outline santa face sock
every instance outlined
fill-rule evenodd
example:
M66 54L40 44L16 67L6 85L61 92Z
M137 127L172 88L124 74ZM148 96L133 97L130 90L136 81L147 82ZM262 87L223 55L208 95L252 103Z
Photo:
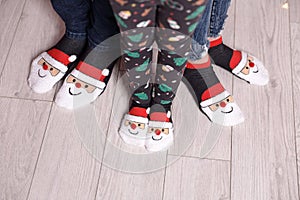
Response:
M76 60L78 56L81 52L86 44L86 40L76 40L68 38L65 35L55 46L46 52L41 53L37 58L33 60L28 80L29 85L35 92L40 93L45 93L51 90L56 83L63 78L63 76L67 73L68 69L72 63Z
M173 131L173 127L171 115L171 104L165 105L155 104L153 105L152 105L150 109L148 130L146 136L145 146L146 150L153 152L161 151L166 150L173 144L174 136Z
M55 101L58 106L63 107L69 109L73 109L81 107L87 105L96 100L97 97L102 94L105 89L108 82L114 66L117 59L112 56L111 52L99 52L98 50L91 48L87 48L83 54L78 64L65 79L61 87L56 96Z
M149 108L136 107L132 107L129 112L129 113L125 115L122 121L119 131L120 136L123 140L124 142L128 144L142 147L145 145L146 135L148 128L148 118Z
M239 107L235 102L231 94L225 90L216 75L212 67L209 59L206 63L200 64L194 64L188 63L184 75L185 79L184 80L189 89L195 96L198 102L200 108L212 122L225 126L232 126L240 123L244 121L243 115Z
M235 50L225 45L222 40L222 36L210 42L210 47L208 52L215 64L229 71L238 77L246 81L251 84L258 85L265 85L269 82L269 77L268 72L260 60L242 51Z
M124 49L125 54L124 54L122 59L125 64L126 68L126 75L128 76L129 86L131 93L131 97L130 101L129 112L124 117L120 127L119 133L124 142L128 144L136 145L140 146L144 146L145 143L146 133L148 129L148 121L149 107L151 102L152 86L150 82L151 76L152 52L152 48L144 48L143 50L139 51L132 52ZM130 124L141 125L142 129L138 126L130 126ZM142 58L137 60L133 59L135 57Z

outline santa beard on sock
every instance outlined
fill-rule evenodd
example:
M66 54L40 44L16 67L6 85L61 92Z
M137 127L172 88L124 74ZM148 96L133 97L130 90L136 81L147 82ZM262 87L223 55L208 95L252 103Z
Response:
M58 68L54 67L45 60L42 56L43 54L39 56L34 60L33 59L31 71L28 80L29 86L37 93L43 93L47 92L51 90L54 84L61 80L64 75L64 72L60 71ZM67 66L66 69L67 71Z
M244 121L244 117L239 107L234 101L233 97L230 95L226 94L227 97L220 101L210 105L201 107L201 108L205 114L209 117L209 119L215 123L225 126L233 126L243 122Z
M92 85L78 79L71 75L69 75L64 82L56 96L55 100L56 104L62 107L64 107L68 109L73 109L81 107L88 104L92 102L103 92L106 85L104 82L101 86L102 87L96 87Z

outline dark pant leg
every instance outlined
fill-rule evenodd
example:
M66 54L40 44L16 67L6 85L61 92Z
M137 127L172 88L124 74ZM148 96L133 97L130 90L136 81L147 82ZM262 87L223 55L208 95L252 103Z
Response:
M215 37L219 36L224 27L225 19L226 19L228 15L227 14L231 1L232 0L213 0L211 12L210 23L208 34L208 37Z
M85 39L87 35L87 29L89 25L89 19L90 5L91 1L89 0L51 0L53 7L57 13L58 13L65 23L66 29L66 36L73 39Z
M91 46L96 46L110 37L120 32L119 28L114 16L109 0L94 0L92 4L91 15L91 25L88 29L88 39ZM115 47L113 47L114 49L119 48L119 46Z
M154 41L154 28L150 28L155 25L155 17L156 3L148 1L141 3L136 0L119 1L115 0L111 0L111 4L114 11L114 14L120 28L122 36L121 43L124 65L127 71L129 82L129 86L132 93L131 98L132 102L131 107L140 107L147 108L150 104L152 87L150 83L151 76L150 69L152 58L152 45Z
M157 40L159 49L158 62L161 65L157 67L154 92L153 104L159 104L164 105L167 110L170 106L175 96L178 87L181 80L183 71L185 67L188 55L190 50L191 37L205 8L205 1L199 1L195 0L191 1L182 0L176 2L177 6L175 7L171 4L166 3L159 7L158 14L158 23L161 27L157 32Z
M206 55L208 50L209 44L207 37L210 25L211 12L212 4L213 0L208 0L206 6L206 7L201 18L200 19L198 24L194 32L191 47L191 52L189 56L189 60L197 60L201 59L204 55Z

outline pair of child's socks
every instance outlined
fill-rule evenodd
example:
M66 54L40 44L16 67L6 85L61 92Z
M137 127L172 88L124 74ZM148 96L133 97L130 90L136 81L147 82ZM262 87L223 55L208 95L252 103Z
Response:
M171 114L170 110L166 111L161 105L154 105L150 108L132 107L129 112L129 113L125 115L122 121L121 126L119 132L121 137L125 143L142 147L145 147L147 151L151 151L152 152L166 150L173 144L174 135L173 130L173 126L171 118Z
M234 100L233 96L227 91L223 87L213 70L210 59L205 62L200 64L188 62L184 75L185 79L195 96L202 112L213 122L225 126L233 126L243 122L244 118L242 111ZM144 147L149 151L157 151L164 150L171 146L173 142L173 127L169 109L165 112L161 111L155 112L151 112L152 109L133 107L128 114L126 114L122 122L121 127L119 132L121 137L125 143ZM209 51L210 55L214 60L216 64L232 73L251 84L264 85L268 83L269 78L268 73L261 62L255 58L243 52L232 49L223 44L222 37L211 43L211 47Z
M115 63L103 63L103 59L96 55L98 52L86 47L86 40L72 40L64 36L59 43L48 51L41 54L33 61L32 67L28 81L31 88L38 93L45 93L51 90L58 81L65 77L63 84L56 96L55 102L60 106L71 109L86 105L95 100L104 90L106 86ZM216 76L209 61L200 64L194 63L188 63L184 75L186 80L197 98L200 108L212 122L227 126L232 126L240 123L244 121L243 114L230 93L226 91ZM122 138L126 143L145 147L149 151L158 151L167 149L173 142L173 127L171 116L170 107L162 108L141 108L132 106L128 114L126 114L123 120L119 131ZM243 52L231 49L222 43L222 37L212 42L208 53L217 65L229 71L249 83L259 85L266 85L269 79L268 73L260 61L253 57ZM109 61L114 60L109 57Z
M65 77L64 81L56 96L55 101L57 105L70 109L77 108L88 104L92 102L104 91L115 62L111 62L114 60L108 59L111 63L104 63L101 56L94 56L98 52L92 48L86 47L86 40L73 40L66 37L63 37L59 43L48 51L42 53L32 62L32 66L28 81L31 88L38 93L45 93L51 90L56 83Z
M226 91L213 71L210 60L206 62L199 64L189 62L185 71L184 76L188 86L189 86L196 97L200 108L203 113L205 113L210 120L215 123L226 126L232 126L244 122L244 117L239 107L234 100L231 94L227 91ZM208 52L210 56L216 65L230 72L251 84L260 85L266 85L269 80L268 72L261 62L256 58L242 51L234 50L223 44L222 37L210 42L210 48Z

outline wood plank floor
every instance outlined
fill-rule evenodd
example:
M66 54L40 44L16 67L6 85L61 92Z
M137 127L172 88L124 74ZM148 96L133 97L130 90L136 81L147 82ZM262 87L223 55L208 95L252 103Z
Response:
M177 132L175 144L169 151L155 154L150 154L141 149L131 147L124 144L117 135L117 129L123 115L127 108L128 91L125 85L124 71L115 70L105 93L92 106L72 112L58 107L52 102L56 89L44 95L34 94L26 84L31 60L40 52L50 47L60 38L64 31L62 22L52 8L49 0L0 0L0 189L0 200L46 200L50 199L61 200L69 199L92 200L162 200L294 200L299 199L300 145L300 21L299 14L300 4L298 0L289 0L289 9L282 9L282 0L232 0L230 9L224 32L225 42L233 47L247 51L260 58L269 70L271 78L270 83L264 87L251 86L233 77L224 71L216 68L217 73L228 90L232 92L246 117L245 123L231 128L220 128L222 133L213 150L206 156L201 155L201 149L211 128L211 123L201 113L185 85L181 84L173 107L175 126Z

